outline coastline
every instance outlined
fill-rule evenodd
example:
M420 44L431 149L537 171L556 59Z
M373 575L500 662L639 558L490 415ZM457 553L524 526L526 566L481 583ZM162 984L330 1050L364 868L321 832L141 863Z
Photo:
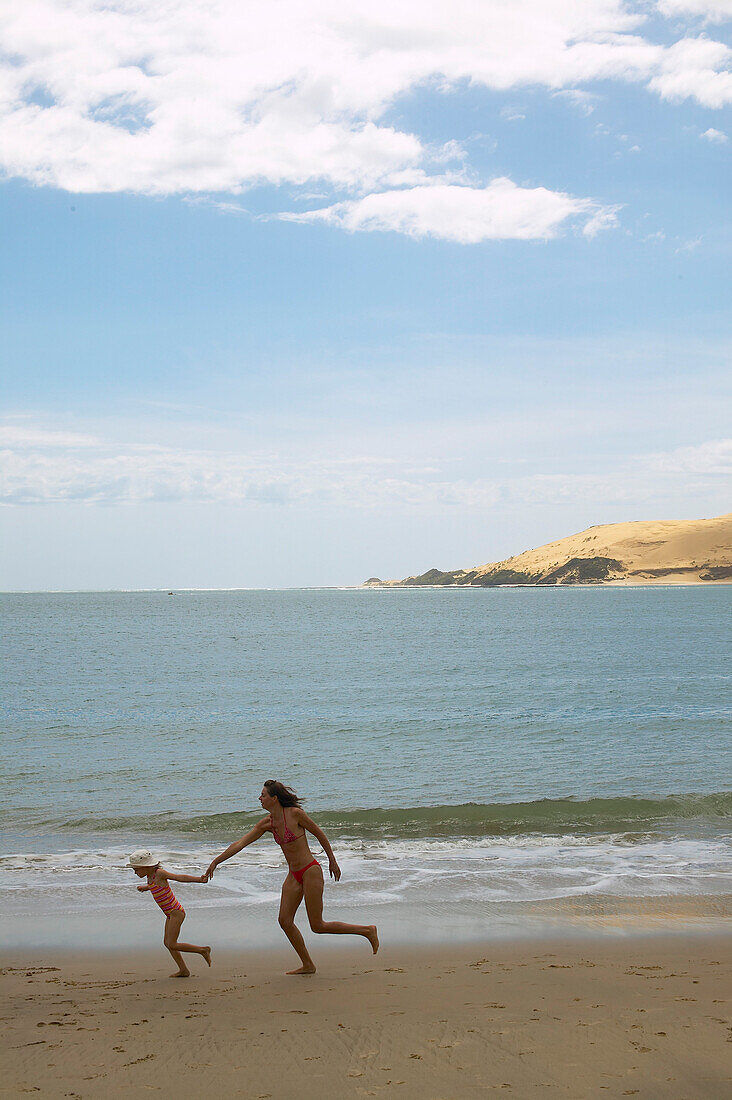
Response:
M374 959L359 942L317 951L318 974L304 979L284 976L292 957L286 943L278 950L216 953L210 972L194 961L190 980L169 979L170 961L162 948L135 953L15 952L5 957L1 978L7 1014L2 1039L5 1094L85 1097L153 1091L164 1097L243 1096L281 1100L294 1093L306 1100L375 1095L456 1100L489 1095L587 1097L718 1098L727 1086L725 1056L729 1019L723 1000L729 985L732 938L715 935L637 937L478 943L425 948L386 944Z
M340 883L326 882L325 914L354 923L377 923L391 943L441 944L449 927L451 942L553 936L568 930L583 936L599 929L622 935L630 929L723 928L732 918L732 882L729 875L729 792L646 798L545 799L523 802L315 811L337 852L343 873ZM186 873L206 867L232 836L242 835L250 826L250 816L240 811L201 815L194 804L186 813L102 819L106 832L89 831L93 817L66 828L19 819L4 834L5 853L0 854L0 947L35 951L82 946L135 948L159 940L159 912L136 892L127 864L128 852L145 840L169 869ZM236 949L246 942L266 949L281 942L275 919L285 868L278 848L261 843L225 864L211 884L180 884L177 892L190 917L190 937L205 936L218 946ZM89 890L94 892L95 906L88 907Z
M722 586L732 586L732 579L715 579L705 580L684 578L676 580L665 577L641 579L622 578L589 582L567 582L560 584L510 583L497 585L445 584L406 584L399 580L370 583L319 585L299 585L284 587L256 587L242 586L213 588L182 586L132 589L122 588L97 589L0 589L0 596L35 596L152 595L177 596L186 594L336 592L405 588L425 590L438 589L524 588L529 589L595 589L612 587L653 588L714 588Z
M397 950L416 948L441 951L446 945L537 943L547 939L568 938L578 942L595 939L608 941L638 936L719 935L732 933L732 893L642 895L628 896L598 892L525 901L510 900L467 903L455 896L453 904L414 896L389 906L374 905L368 897L348 897L326 893L325 919L343 919L357 924L368 919L378 924L382 940ZM112 951L123 954L147 948L163 940L160 913L127 892L129 904L123 907L104 903L95 912L81 906L72 911L39 900L36 909L4 909L0 945L3 956L30 957L60 954L72 956L83 948L99 956ZM211 942L227 952L237 952L244 943L259 952L276 951L283 938L277 923L278 892L273 890L255 907L244 897L208 899L194 887L186 894L176 891L187 907L186 937L199 942ZM312 949L332 948L333 940L321 940L310 932L304 908L298 913L298 924Z
M551 587L592 585L614 582L623 586L655 584L673 585L732 581L732 513L710 519L671 521L631 521L592 526L582 531L525 551L505 559L471 567L446 570L433 567L422 573L385 581L373 574L364 586L447 586L453 584L470 587Z
M465 583L435 584L408 584L401 581L388 581L377 583L364 583L355 587L359 589L376 590L411 589L427 590L456 589L479 590L514 589L528 589L555 590L559 589L586 590L613 588L714 588L732 585L731 579L706 580L697 579L693 580L686 579L674 580L666 577L662 579L642 579L622 578L589 582L568 582L553 584L531 583L508 583L492 585L480 585Z

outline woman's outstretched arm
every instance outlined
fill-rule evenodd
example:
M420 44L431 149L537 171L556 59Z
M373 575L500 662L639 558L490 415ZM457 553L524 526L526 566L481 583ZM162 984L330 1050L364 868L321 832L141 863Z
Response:
M233 843L223 852L212 861L204 875L206 881L210 880L219 864L227 860L238 853L245 847L257 841L269 828L270 818L266 817L259 822L246 835L239 840Z
M296 813L296 820L305 829L311 833L319 841L329 860L329 872L336 882L341 878L341 870L336 860L329 841L322 829L298 806Z

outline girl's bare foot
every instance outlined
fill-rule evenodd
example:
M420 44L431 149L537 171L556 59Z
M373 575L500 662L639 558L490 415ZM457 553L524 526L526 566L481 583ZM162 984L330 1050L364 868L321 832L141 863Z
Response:
M374 925L369 926L369 933L367 937L372 947L374 956L379 951L379 940L376 926Z
M308 966L304 965L299 968L286 972L289 975L308 975L316 973L316 967L313 965Z
M205 947L201 953L210 968L211 964L211 946Z
M190 976L190 971L186 970L185 971L181 970L170 975L170 977L177 978L186 978Z

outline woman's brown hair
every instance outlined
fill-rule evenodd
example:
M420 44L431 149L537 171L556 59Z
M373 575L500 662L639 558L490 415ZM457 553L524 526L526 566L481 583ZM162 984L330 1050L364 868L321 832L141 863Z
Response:
M302 801L292 789L277 781L273 780L266 780L263 785L272 797L276 797L283 807L299 806Z

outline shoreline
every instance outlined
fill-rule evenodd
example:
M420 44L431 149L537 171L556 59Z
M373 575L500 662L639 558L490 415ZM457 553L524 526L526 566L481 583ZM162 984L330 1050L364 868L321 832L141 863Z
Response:
M721 586L732 586L732 579L707 580L683 580L675 581L667 578L655 580L650 579L638 580L620 578L606 581L549 584L533 583L520 583L488 585L464 584L438 584L412 585L399 582L365 583L356 587L360 589L377 590L411 589L420 590L447 589L494 590L498 589L587 590L611 588L670 588L674 589L685 588L715 588ZM200 591L182 589L178 591Z
M158 588L64 589L36 589L0 590L0 596L51 595L161 595L235 593L328 592L374 590L391 590L395 588L404 588L424 590L441 589L481 589L485 588L556 589L640 588L711 588L721 586L732 586L732 579L691 580L687 579L676 581L665 578L654 580L621 579L606 581L553 584L511 584L489 585L455 584L409 585L396 581L392 582L324 585L302 585L286 587L251 587L243 586L219 588L178 586Z
M726 1092L729 1013L723 1001L730 983L732 937L715 935L649 936L615 939L548 939L521 943L483 942L434 948L385 945L375 958L360 941L317 949L318 974L303 979L284 975L294 956L286 942L278 950L215 952L211 971L193 956L190 980L167 978L172 963L162 947L133 953L11 952L0 973L7 1013L2 1038L4 1074L1 1091L12 1097L32 1090L46 1097L83 1098L156 1090L161 1097L242 1096L283 1100L295 1093L304 1100L328 1100L375 1095L438 1100L505 1095L521 1098L640 1095L651 1100L715 1099Z
M326 813L322 819L338 850L344 877L338 885L328 880L325 889L325 918L378 924L388 941L438 946L446 939L472 944L483 939L549 938L565 932L582 938L598 930L609 936L687 928L714 930L732 925L732 879L729 874L729 793L706 796L678 796L657 804L634 800L524 804L505 807L478 806L451 807L449 825L461 835L383 840L382 811L355 811L350 825L345 810L334 814L349 836L342 838ZM139 841L131 824L128 838L77 837L75 845L54 852L48 844L0 857L0 948L57 949L92 944L102 951L116 944L132 948L160 939L158 908L137 893L126 865L127 854ZM214 881L206 885L181 883L176 892L189 915L188 937L203 935L220 946L235 949L245 941L266 948L281 942L276 917L285 869L278 850L263 845L226 864ZM155 848L167 868L188 873L205 867L224 844L194 835L169 836ZM519 834L487 836L491 815L504 823L515 818ZM225 831L234 835L247 830L234 814ZM406 818L421 834L420 811L406 810ZM686 814L667 836L665 831L670 813ZM364 839L373 814L377 819L374 838ZM583 822L583 833L573 836L568 821ZM523 835L528 823L538 824L537 834ZM482 836L467 836L477 820ZM307 937L305 910L298 915ZM96 903L87 905L91 889ZM548 836L545 826L559 830Z
M710 928L689 926L641 928L628 927L611 936L600 926L579 935L572 929L556 930L540 935L516 935L509 938L483 937L464 941L458 939L427 943L381 939L378 954L374 957L368 944L362 937L333 935L315 936L303 925L309 947L318 965L317 975L340 967L349 972L374 973L383 965L391 967L397 955L412 966L426 958L448 962L488 954L502 958L523 958L537 952L584 956L588 953L604 957L619 956L627 952L691 950L715 946L718 953L729 951L732 966L732 927ZM155 979L164 980L173 964L162 942L162 922L159 935L136 945L51 947L40 948L10 947L0 952L0 980L12 972L53 967L60 964L85 971L103 966L125 965L132 972L145 970L152 964ZM277 944L213 947L217 967L231 966L251 969L271 969L273 976L284 975L289 967L298 964L297 956L283 933L278 929L279 940ZM193 978L214 975L193 954L188 959Z
M564 903L574 899L556 899L542 905L543 912L531 920L466 934L459 927L450 929L449 937L414 936L386 921L377 924L381 941L380 956L385 948L391 953L421 953L470 952L481 949L511 952L527 951L546 944L578 950L657 942L671 945L680 941L732 940L732 895L634 899L620 898L611 915L602 904L578 907L573 913ZM79 961L83 959L132 958L143 956L152 959L166 957L162 946L163 918L157 912L142 914L118 913L134 931L136 937L111 941L90 936L82 943L80 939L53 942L33 941L0 944L0 967L28 967L27 959L33 956L36 965L50 965L53 960ZM206 943L211 941L218 957L256 960L266 956L286 956L291 948L277 924L275 909L255 925L242 923L236 938L221 937L219 929L211 929L211 910L189 907L182 937ZM330 956L345 952L341 936L317 936L309 929L304 913L298 913L297 923L311 951ZM325 918L338 919L344 914L335 910ZM554 910L556 919L549 920L547 914ZM657 902L669 902L660 911ZM263 928L267 934L258 937Z
M579 943L593 941L610 944L617 940L732 934L732 893L723 893L626 896L598 893L555 897L532 901L508 901L434 906L405 901L387 908L369 906L368 899L358 898L353 902L326 896L325 918L358 923L377 923L382 940L394 949L441 950L447 946L468 948L481 942L498 945L531 944L558 939ZM40 912L5 910L2 916L3 931L0 949L5 957L59 954L74 956L82 947L98 956L113 951L122 953L146 949L162 940L162 923L159 912L151 906L103 906L97 911L86 909ZM245 900L232 904L204 903L193 894L181 895L187 914L185 937L200 941L202 937L227 952L236 952L245 941L256 951L272 952L283 939L277 924L277 896L254 909ZM310 946L333 948L329 937L322 941L310 931L304 909L299 912L297 923Z

